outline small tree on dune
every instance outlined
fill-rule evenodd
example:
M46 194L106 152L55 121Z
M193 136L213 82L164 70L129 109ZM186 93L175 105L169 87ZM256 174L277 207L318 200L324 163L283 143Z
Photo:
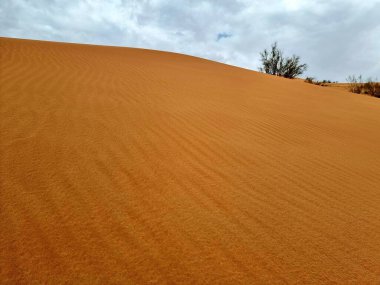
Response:
M259 70L268 74L279 76L292 79L304 73L307 68L307 64L300 64L300 57L295 55L291 57L284 57L282 52L277 46L277 41L271 47L269 51L266 49L260 53L262 65Z

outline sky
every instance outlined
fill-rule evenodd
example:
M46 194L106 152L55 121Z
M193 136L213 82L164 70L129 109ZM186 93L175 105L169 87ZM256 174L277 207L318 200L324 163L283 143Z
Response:
M0 36L57 41L109 45L154 49L188 54L246 68L257 70L260 65L260 52L276 41L286 55L300 55L302 63L308 63L308 69L303 76L315 77L320 80L345 81L348 75L354 74L380 79L380 0L269 0L265 1L247 0L89 0L0 0Z

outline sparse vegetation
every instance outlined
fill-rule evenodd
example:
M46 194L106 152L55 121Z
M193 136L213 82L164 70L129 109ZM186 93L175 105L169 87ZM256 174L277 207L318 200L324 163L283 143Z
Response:
M262 65L259 69L260 71L265 73L292 79L304 73L307 68L307 64L300 64L300 57L295 55L291 57L284 57L282 52L277 46L276 41L271 47L269 51L266 49L260 53Z
M357 77L354 75L349 75L346 80L349 84L349 91L353 93L361 94L362 88L361 86L363 85L362 81L362 77L361 75Z
M361 75L357 76L353 75L349 75L346 80L349 84L349 91L354 93L361 94L365 94L379 98L380 98L380 83L374 81L370 78L368 79L364 82L362 77Z
M357 76L353 75L349 75L346 80L348 83L350 92L358 94L364 94L380 98L380 82L375 81L370 78L365 81L364 81L362 76L361 75ZM320 86L327 86L331 83L338 83L335 81L325 80L319 81L317 80L313 77L306 77L305 82L307 83L314 84Z
M306 79L304 81L307 83L313 84L315 79L312 77L306 77Z
M319 81L317 80L313 77L307 77L305 80L305 82L312 84L318 85L321 86L327 86L327 84L332 83L337 83L330 80L325 80Z

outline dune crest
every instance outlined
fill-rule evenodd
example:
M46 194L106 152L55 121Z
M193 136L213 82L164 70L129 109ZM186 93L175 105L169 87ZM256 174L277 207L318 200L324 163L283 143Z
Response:
M380 99L271 76L198 58L177 54L148 50L0 38L0 184L0 284L329 284L380 284Z

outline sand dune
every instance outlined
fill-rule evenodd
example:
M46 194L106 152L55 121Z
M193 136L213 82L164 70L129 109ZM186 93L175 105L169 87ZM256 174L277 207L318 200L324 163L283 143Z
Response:
M0 213L0 284L308 284L380 284L380 99L270 76L189 56L148 50L58 43L1 38L0 115L0 178L1 182Z

